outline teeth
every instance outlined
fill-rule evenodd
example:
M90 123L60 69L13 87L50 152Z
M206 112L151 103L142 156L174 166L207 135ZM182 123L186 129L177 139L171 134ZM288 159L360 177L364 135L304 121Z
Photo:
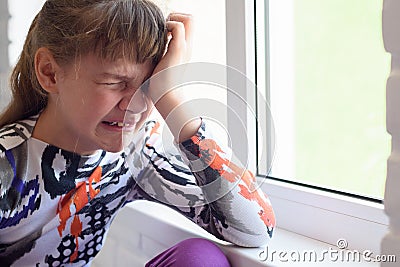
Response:
M129 127L130 125L131 124L120 122L109 122L107 123L111 126L125 127Z

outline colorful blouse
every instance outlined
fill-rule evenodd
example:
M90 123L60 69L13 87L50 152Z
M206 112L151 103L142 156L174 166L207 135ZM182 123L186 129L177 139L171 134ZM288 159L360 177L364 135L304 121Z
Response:
M45 143L31 136L38 116L35 116L4 127L0 131L0 266L84 266L90 263L102 247L111 223L119 210L127 203L139 199L159 202L176 210L218 238L243 246L255 247L263 245L272 237L275 221L273 210L267 197L256 185L254 176L248 171L231 162L229 158L230 152L213 134L205 119L196 135L184 142L175 145L172 152L167 152L164 146L160 123L153 121L146 122L123 152L113 153L100 150L89 156L82 156Z

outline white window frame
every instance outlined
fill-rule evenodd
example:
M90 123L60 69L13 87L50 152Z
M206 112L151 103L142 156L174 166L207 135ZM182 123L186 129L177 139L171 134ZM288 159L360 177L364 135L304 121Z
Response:
M341 238L347 239L348 248L361 251L369 250L378 255L381 251L380 244L387 231L389 221L385 213L383 204L357 198L272 180L261 177L256 177L262 185L263 191L267 193L271 199L276 214L278 227L295 233L333 245ZM227 50L227 65L236 69L244 74L252 81L256 81L255 54L255 27L254 23L255 1L243 0L226 0ZM256 151L256 133L252 116L247 110L235 110L236 114L228 114L228 129L233 142L244 139L240 136L236 136L235 125L233 118L237 115L247 126L247 131L250 137L247 145L250 151ZM228 76L228 88L241 88L241 92L235 92L253 106L255 102L255 88L248 88L248 85L238 86L231 86L235 81ZM247 167L254 172L257 170L255 159L250 159ZM228 95L227 106L233 105ZM242 151L246 151L245 146Z

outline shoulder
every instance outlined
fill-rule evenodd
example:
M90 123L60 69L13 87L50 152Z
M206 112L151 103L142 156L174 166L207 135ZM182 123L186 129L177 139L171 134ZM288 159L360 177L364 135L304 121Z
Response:
M30 138L38 117L38 115L10 124L3 126L0 130L0 152L4 152L8 150L12 149L18 146Z
M2 197L11 186L18 170L25 169L26 165L20 166L21 162L26 162L26 149L23 144L30 138L38 116L34 116L14 123L3 126L0 130L0 206L4 200Z

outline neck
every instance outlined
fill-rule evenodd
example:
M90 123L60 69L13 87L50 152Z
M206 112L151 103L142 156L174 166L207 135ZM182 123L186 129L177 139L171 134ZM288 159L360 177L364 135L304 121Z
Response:
M36 139L57 147L67 151L73 152L80 155L89 155L93 154L97 150L93 149L86 149L82 147L79 136L75 136L71 135L69 130L64 128L61 123L57 123L60 121L57 111L52 109L48 106L40 114L33 131L32 136Z

